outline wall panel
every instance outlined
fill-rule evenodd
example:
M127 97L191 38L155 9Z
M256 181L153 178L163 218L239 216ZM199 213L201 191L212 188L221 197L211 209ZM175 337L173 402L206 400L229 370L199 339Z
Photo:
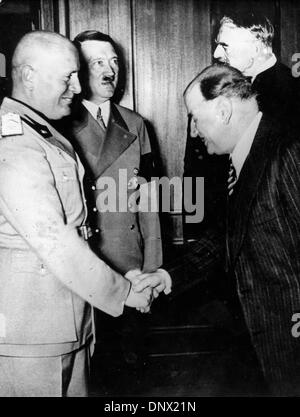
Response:
M134 108L133 87L133 70L132 66L133 62L132 47L132 34L131 11L131 0L114 0L113 2L109 2L108 27L108 32L113 39L121 46L123 57L125 64L126 76L125 89L120 104L132 109Z
M109 32L108 31L108 0L86 0L82 1L74 0L69 0L69 6L70 36L72 40L79 32L90 29L96 29L105 33Z
M300 4L298 0L288 0L284 1L281 1L281 8L280 12L281 18L281 58L283 63L290 67L293 65L292 58L293 54L300 53Z
M41 14L40 25L40 29L45 30L54 31L54 26L55 22L54 15L54 2L51 0L41 0L40 3Z
M151 124L158 143L164 172L169 178L176 176L182 176L187 124L187 117L182 95L186 86L197 73L211 62L210 43L209 4L205 1L181 0L135 0L133 14L134 36L135 91L136 108ZM176 214L169 228L169 233L173 233L175 240L179 239L182 235L181 217ZM180 195L176 192L174 198L180 199ZM171 201L171 209L173 200L172 196Z
M158 137L166 174L172 176L182 174L186 131L186 112L182 97L183 92L188 82L211 61L210 52L210 31L208 7L208 3L204 1L200 2L189 0L136 0L135 4L134 17L134 39L135 87L136 109L151 122Z

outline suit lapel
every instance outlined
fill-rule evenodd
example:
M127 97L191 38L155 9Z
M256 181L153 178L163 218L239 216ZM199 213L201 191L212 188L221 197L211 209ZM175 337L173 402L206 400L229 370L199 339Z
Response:
M98 161L97 177L103 174L108 167L111 166L114 161L118 159L123 152L136 140L137 136L129 131L127 126L124 120L116 107L112 102L111 107L111 113L106 132L105 139L101 150L100 157Z
M73 123L73 131L76 138L76 141L84 154L85 155L91 154L94 158L98 158L105 139L105 131L102 129L94 118L82 104L80 110L80 119L76 118Z
M256 133L251 150L240 173L239 179L235 186L234 192L229 199L228 218L228 230L230 250L230 264L233 266L242 245L247 229L249 216L251 211L252 205L265 170L267 164L269 160L271 152L277 141L274 132L272 135L272 127L271 122L267 120L263 117Z
M97 122L82 103L77 112L73 127L73 133L76 138L77 146L74 142L75 149L78 147L77 151L86 162L94 177L97 178L104 173L107 168L124 152L137 137L137 136L129 131L126 123L115 105L111 102L111 112L106 131L101 128Z

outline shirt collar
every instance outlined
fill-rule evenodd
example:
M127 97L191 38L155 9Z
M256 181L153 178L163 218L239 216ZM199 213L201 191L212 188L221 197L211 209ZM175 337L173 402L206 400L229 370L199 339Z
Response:
M97 115L99 106L101 109L101 114L105 124L107 127L110 114L110 110L111 106L110 104L110 100L108 100L100 105L98 105L88 100L84 99L83 99L82 103L90 113L93 117L93 118L97 120Z
M260 66L257 69L255 74L252 78L252 82L254 81L257 76L258 75L263 72L270 68L276 64L277 60L277 59L273 52L271 56L271 57Z
M236 145L231 155L232 163L236 171L237 178L238 178L245 161L250 151L254 138L260 122L262 116L262 112L258 112L257 114L240 139Z

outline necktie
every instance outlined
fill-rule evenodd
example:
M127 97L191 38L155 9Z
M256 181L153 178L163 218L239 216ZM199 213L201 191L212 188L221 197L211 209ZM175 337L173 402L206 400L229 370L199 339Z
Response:
M230 164L229 167L228 185L228 195L230 196L233 192L234 185L235 185L237 181L237 177L235 168L232 162L231 156L229 159Z
M97 114L97 121L101 127L105 130L106 128L101 112L101 108L99 106Z

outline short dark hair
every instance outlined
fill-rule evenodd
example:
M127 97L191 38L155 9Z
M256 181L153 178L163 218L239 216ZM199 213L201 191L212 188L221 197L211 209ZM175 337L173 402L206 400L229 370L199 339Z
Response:
M88 64L84 58L81 46L83 42L88 41L96 41L107 42L111 44L117 54L118 58L122 58L122 53L120 49L110 36L106 34L96 30L87 30L80 33L74 38L73 42L79 54L80 62L79 80L82 87L81 97L87 98L87 99L91 96L91 92L89 84L89 77ZM125 80L123 80L122 76L119 76L118 86L120 93L124 92L122 88L125 83ZM124 71L123 66L123 60L121 59L119 64L120 68ZM115 98L117 95L115 93Z
M247 100L256 97L256 93L252 87L251 80L243 75L239 70L230 66L222 64L215 64L207 67L190 82L184 92L184 96L196 85L198 85L205 100L212 100L220 96L229 97L227 98L237 97L242 100Z
M79 52L81 49L81 43L82 43L86 41L98 41L107 42L111 44L116 51L117 53L117 49L118 49L116 44L110 36L106 34L99 31L93 30L87 30L80 33L74 38L73 42Z
M233 25L240 28L248 29L257 39L262 41L266 46L272 46L274 35L274 27L268 17L257 12L249 11L243 13L233 12L229 15L225 15L220 21L220 25Z

